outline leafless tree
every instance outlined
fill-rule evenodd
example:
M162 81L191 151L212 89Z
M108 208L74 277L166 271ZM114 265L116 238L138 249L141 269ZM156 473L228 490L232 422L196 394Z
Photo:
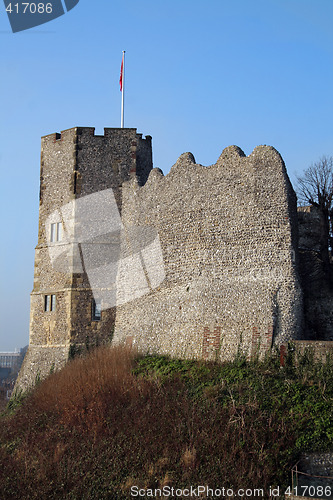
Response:
M325 266L331 278L333 277L332 272L332 267L331 263L333 255L333 156L324 156L319 160L311 165L304 171L303 175L297 177L296 191L298 198L299 205L313 205L320 209L322 216L322 237L320 242L322 259Z
M323 156L320 160L312 164L305 170L303 175L297 177L297 192L300 204L310 204L318 207L325 211L332 211L333 189L333 156L329 157Z

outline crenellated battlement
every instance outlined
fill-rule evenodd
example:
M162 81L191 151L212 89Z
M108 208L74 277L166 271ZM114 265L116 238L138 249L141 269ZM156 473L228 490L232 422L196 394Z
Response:
M152 168L152 139L149 135L145 138L134 128L104 128L104 135L95 135L95 127L75 127L43 136L41 143L41 169L40 198L41 206L45 201L48 192L51 205L53 200L59 198L59 204L74 197L80 197L103 189L111 188L116 191L116 198L120 210L121 208L121 189L122 183L134 177L141 186L145 183Z
M49 134L43 136L40 138L55 141L62 141L67 139L71 137L76 134L79 135L87 135L92 136L98 138L107 138L112 139L116 137L128 135L128 134L132 135L134 132L138 140L143 141L147 143L151 143L152 137L149 135L143 137L143 134L137 133L135 128L104 128L104 135L95 134L95 127L71 127L73 128L66 129L62 131Z

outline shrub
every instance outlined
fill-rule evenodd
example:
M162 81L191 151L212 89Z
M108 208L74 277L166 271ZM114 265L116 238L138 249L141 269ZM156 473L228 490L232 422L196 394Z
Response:
M138 357L135 352L121 347L109 348L104 347L90 351L86 358L75 358L60 371L52 374L21 401L13 413L0 420L0 498L51 499L129 499L132 485L144 488L162 488L165 484L181 488L193 483L236 488L268 488L272 485L287 486L289 479L288 472L302 449L332 449L333 431L330 401L333 397L332 374L329 366L306 362L280 369L275 359L247 361L238 359L236 363L223 363L171 359L164 356Z

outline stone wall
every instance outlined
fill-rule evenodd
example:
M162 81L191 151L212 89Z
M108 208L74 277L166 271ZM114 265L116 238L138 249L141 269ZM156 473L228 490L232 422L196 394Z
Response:
M313 356L315 360L325 362L329 356L332 361L333 359L333 342L331 341L302 340L298 340L293 342L293 347L294 345L296 355L303 355L307 352L311 356Z
M299 463L298 464L298 470L312 475L325 476L330 476L333 481L333 452L327 452L325 453L306 453L302 455Z
M305 327L304 332L304 338L307 339L329 341L333 341L333 293L328 274L323 261L321 243L325 238L323 234L324 223L322 215L319 208L312 206L298 207L299 241L300 267L300 273L302 286L304 293Z
M303 250L307 250L320 252L321 229L322 223L322 217L318 208L314 206L303 206L297 208L298 223L299 229L299 248Z
M114 343L127 341L137 345L141 351L167 353L174 356L231 359L238 351L248 355L258 353L262 355L274 345L299 337L302 326L302 294L297 271L298 260L296 198L288 177L282 158L274 148L259 145L248 158L238 147L232 146L225 149L215 165L208 167L198 166L190 152L182 155L166 177L155 168L142 188L134 178L123 185L122 220L125 227L153 228L159 234L166 277L159 287L129 303L117 305ZM145 261L145 250L141 250L141 257L145 272L149 274L149 262ZM118 277L118 287L128 278L120 273Z
M294 488L293 493L297 493L297 497L296 495L285 494L285 498L300 499L308 499L319 500L319 498L324 499L331 499L333 490L333 457L332 453L304 453L292 470L292 485Z
M75 200L86 199L95 193L111 190L116 201L115 210L118 218L122 203L122 182L135 178L139 184L143 185L152 167L151 137L144 138L133 129L104 129L104 136L96 136L93 128L83 128L78 127L42 137L41 154L39 223L38 242L35 255L34 287L31 296L30 337L28 352L17 382L17 387L24 388L34 383L37 373L44 377L54 365L57 369L67 361L70 347L78 348L96 344L111 340L114 328L115 307L104 308L98 321L92 318L92 297L98 297L100 291L90 283L82 253L83 245L80 239L75 239L82 222L77 220ZM98 261L106 240L102 235L86 243ZM60 241L50 242L51 223L60 223L62 228ZM45 296L55 296L55 310L45 311ZM73 231L72 241L67 235Z
M75 128L42 137L39 229L35 260L34 286L31 297L30 344L17 384L23 388L33 384L37 373L44 377L52 367L60 368L67 360L70 349L87 347L110 341L114 333L114 342L135 345L143 352L167 353L173 356L212 359L232 359L238 352L250 356L263 356L273 345L280 346L291 340L304 340L302 286L305 298L307 339L333 340L333 297L323 274L318 245L321 227L320 215L314 208L304 207L296 211L296 198L281 157L273 147L258 146L247 158L237 146L226 147L215 164L208 167L196 164L192 153L183 154L165 177L159 169L153 169L151 136L144 138L133 129L104 129L104 135L96 136L93 128ZM113 198L115 202L114 229L84 240L86 225L103 225ZM60 222L67 237L72 223L73 240L62 238L59 242L50 243L50 223ZM77 203L93 198L100 219L95 219L88 210L81 221ZM101 297L102 308L100 321L92 318L92 300ZM56 308L45 312L46 295L56 295ZM87 263L90 259L101 277L105 273L105 280L95 281ZM97 193L113 193L101 208ZM113 260L118 263L113 267L114 280L110 279L108 263Z

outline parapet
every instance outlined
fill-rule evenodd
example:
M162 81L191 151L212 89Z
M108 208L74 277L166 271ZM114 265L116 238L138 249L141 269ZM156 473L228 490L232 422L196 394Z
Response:
M65 164L67 169L71 163L71 170L81 174L85 172L89 179L92 171L98 172L99 180L95 179L96 188L101 189L109 183L111 175L114 179L112 187L120 187L122 183L133 177L137 178L139 185L144 185L153 166L152 159L152 138L148 134L144 139L142 134L137 133L137 128L104 128L104 135L95 135L95 127L74 127L62 131L42 136L42 154L41 163L42 167L51 160L53 171L62 170L61 163ZM102 174L103 168L105 172L104 178ZM43 172L40 174L42 180Z
M270 183L277 182L284 190L291 204L296 208L296 197L287 173L284 162L280 154L274 147L265 145L258 146L252 151L250 155L246 156L242 149L235 145L231 145L223 149L221 154L215 164L207 166L197 164L194 155L190 152L186 152L180 155L176 162L165 176L156 175L154 168L149 175L149 185L153 182L158 182L162 180L167 183L172 181L170 179L175 177L181 182L188 182L185 180L199 175L206 179L210 176L220 175L224 177L229 176L232 183L237 176L237 183L256 182L261 186L263 175L268 177Z
M149 134L143 138L143 134L137 132L137 128L104 128L104 135L95 134L95 127L71 127L73 128L66 129L62 131L44 135L42 139L48 140L52 140L54 142L58 141L62 141L74 135L83 135L92 136L98 138L111 138L119 136L119 134L124 135L131 135L135 134L139 141L144 141L151 144L152 138Z

